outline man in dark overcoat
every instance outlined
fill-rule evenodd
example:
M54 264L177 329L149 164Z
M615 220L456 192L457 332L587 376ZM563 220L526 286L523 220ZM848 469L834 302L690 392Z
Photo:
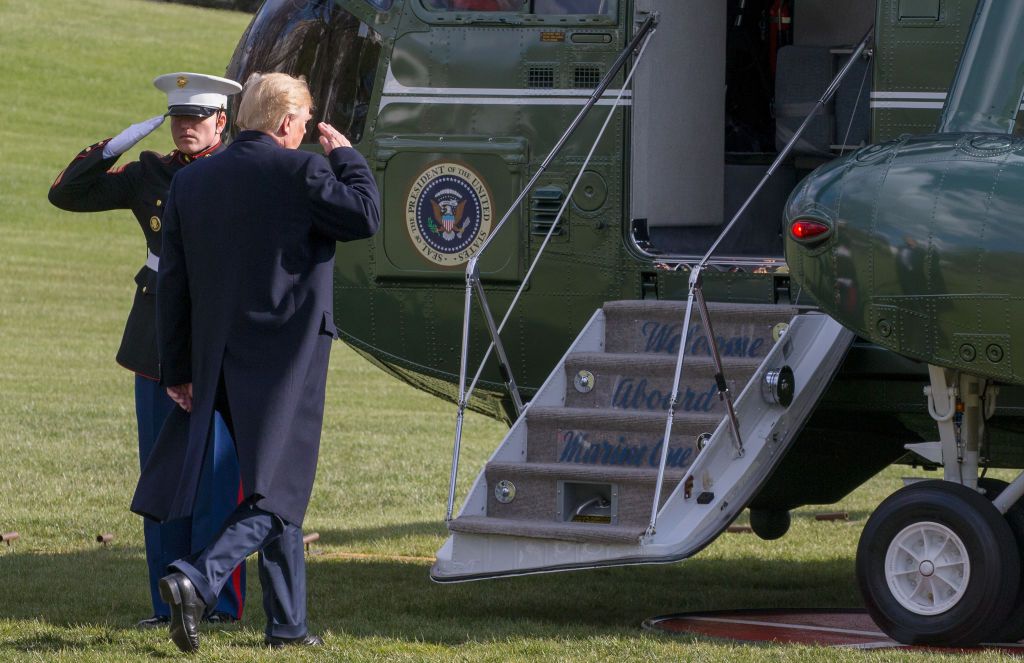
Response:
M245 500L206 549L171 564L172 574L160 580L161 594L172 607L171 638L182 651L195 651L199 645L196 623L225 582L226 572L252 552L257 552L267 620L265 642L272 646L320 644L320 639L308 633L306 621L305 574L301 527L311 493L318 456L330 345L336 334L333 318L333 277L335 242L370 237L379 225L379 195L371 172L362 156L330 124L317 125L326 157L299 150L313 104L305 81L282 74L256 75L247 82L236 120L242 131L223 153L182 171L173 181L164 222L164 251L159 271L157 313L162 382L175 402L191 413L188 447L205 446L214 411L222 413L236 441Z

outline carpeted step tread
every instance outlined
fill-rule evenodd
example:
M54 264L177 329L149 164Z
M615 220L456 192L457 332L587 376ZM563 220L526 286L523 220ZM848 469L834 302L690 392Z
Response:
M681 318L686 308L686 300L621 300L605 302L602 307L606 315L623 316L633 315L642 316L665 316L676 315ZM806 310L798 307L768 304L755 304L706 302L713 323L716 316L722 317L727 316L748 318L753 317L776 318L780 320L788 320ZM697 305L695 301L692 313L699 316Z
M645 531L645 526L621 526L602 524L540 521L478 516L461 516L447 523L449 531L455 533L515 536L533 538L554 539L582 543L636 544Z
M666 426L667 412L631 411L609 408L604 409L584 408L531 406L526 413L528 425L535 424L541 427L652 433L662 432ZM683 424L700 428L704 430L713 430L721 420L720 416L694 412L676 411L673 423L676 426Z
M611 373L657 375L674 376L677 358L671 355L642 354L632 353L583 352L567 355L565 363L566 367L583 367L595 373L599 371ZM762 358L731 357L721 357L723 369L728 377L732 373L743 373L752 374L760 365ZM715 364L710 356L684 356L683 368L685 377L687 370L712 375L715 371Z
M500 479L515 476L576 481L613 482L625 482L652 485L656 483L658 472L657 468L624 466L586 465L552 462L548 463L514 462L492 462L487 464L486 471L488 478ZM687 470L667 468L665 475L666 486L671 481L673 485L684 477Z

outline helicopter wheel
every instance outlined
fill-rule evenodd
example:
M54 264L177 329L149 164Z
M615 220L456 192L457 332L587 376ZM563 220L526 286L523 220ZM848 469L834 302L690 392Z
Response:
M1018 552L1021 558L1022 570L1021 579L1017 594L1009 615L1002 627L997 633L995 640L1001 642L1017 642L1024 639L1024 505L1017 501L1003 516L1009 525L1014 536ZM986 491L985 496L988 500L993 500L1007 487L1007 483L998 479L986 478L980 478L977 485Z
M776 540L786 534L791 524L790 511L781 509L750 509L750 522L751 528L757 536L764 540Z
M955 645L966 646L985 641L1000 632L1009 615L1020 584L1021 559L1009 524L984 496L957 483L932 480L906 486L883 501L868 520L859 542L856 563L858 583L868 611L878 626L893 639L906 644Z

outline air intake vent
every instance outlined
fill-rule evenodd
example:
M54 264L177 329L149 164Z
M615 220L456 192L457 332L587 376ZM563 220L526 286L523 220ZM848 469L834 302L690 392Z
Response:
M554 68L550 66L533 66L529 68L528 79L528 88L554 88Z
M565 199L565 195L561 188L553 186L537 188L531 195L530 212L530 235L547 235L552 226ZM567 219L562 218L552 236L563 236Z
M575 68L574 77L574 88L596 88L601 80L601 72L599 67L594 65L580 65Z

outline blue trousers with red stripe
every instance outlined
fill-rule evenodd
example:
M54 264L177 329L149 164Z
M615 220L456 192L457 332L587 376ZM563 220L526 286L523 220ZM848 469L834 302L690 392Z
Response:
M216 415L212 443L205 459L192 517L161 523L144 518L144 533L151 599L155 616L169 616L171 610L159 597L158 580L168 573L168 566L176 560L206 547L238 507L242 496L239 467L233 441L220 415ZM167 416L175 406L163 387L154 381L136 375L135 389L140 461L144 465ZM233 570L220 593L214 610L238 619L242 616L245 593L245 565L241 564Z

